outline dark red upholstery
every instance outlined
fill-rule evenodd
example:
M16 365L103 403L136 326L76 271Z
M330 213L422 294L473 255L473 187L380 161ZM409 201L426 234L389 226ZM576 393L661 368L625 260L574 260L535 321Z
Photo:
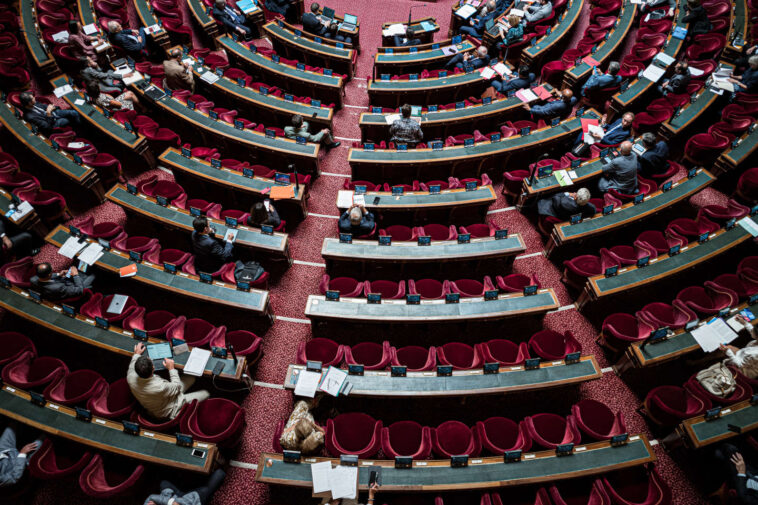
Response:
M13 331L0 332L0 341L3 345L0 345L0 367L2 367L18 358L23 353L30 352L32 356L36 356L37 352L33 342L25 335L21 333Z
M416 240L417 236L417 229L402 225L392 225L379 230L379 236L391 236L393 241L409 241Z
M360 459L373 457L378 451L381 445L381 436L382 422L377 420L366 414L357 412L340 414L334 418L327 420L325 442L327 450L332 456L338 456L344 454L358 455Z
M57 358L45 356L43 357L35 357L31 350L22 353L13 361L5 365L2 370L2 379L4 383L7 383L19 388L29 390L42 390L49 384L57 382L62 376L68 373L68 368L64 362Z
M553 330L542 330L532 335L529 341L529 347L532 352L544 360L556 360L563 359L568 354L576 352L581 352L582 348L581 344L574 338L570 330L562 334Z
M638 318L655 328L668 327L673 330L682 328L690 321L698 319L696 314L679 301L675 299L671 305L660 302L655 302L645 305L637 314Z
M125 377L121 378L112 383L105 386L96 394L91 397L87 404L87 408L96 416L112 419L120 419L129 417L136 405L136 400L133 396Z
M714 395L704 388L696 378L697 372L686 381L684 388L705 401L709 401L713 405L721 405L725 406L740 402L749 399L752 395L752 387L743 380L743 376L733 373L736 381L736 387L732 393L725 397Z
M495 288L489 276L484 276L484 283L473 279L460 279L450 282L451 291L455 293L460 293L461 297L480 297L484 296L484 292L490 290L494 290Z
M376 280L377 281L365 281L364 286L364 294L375 293L380 293L383 299L400 299L405 297L406 290L405 281Z
M575 504L588 505L611 505L611 501L604 489L601 481L595 480L591 486L589 494L587 494L583 487L562 484L560 488L555 485L550 486L547 493L552 501L552 505L571 505Z
M344 357L346 365L353 365L358 364L363 365L366 370L384 370L388 365L391 358L391 350L389 342L385 341L380 344L373 342L363 342L352 346L343 346L344 350Z
M476 430L459 421L452 420L444 422L435 428L432 428L431 435L434 453L441 458L449 458L455 455L468 455L474 457L479 455L481 451L481 446Z
M302 342L298 345L297 360L298 364L305 364L309 361L320 361L324 367L333 366L339 366L343 359L344 355L344 348L332 340L324 338L314 338L307 342Z
M429 427L421 425L414 421L399 421L381 429L381 445L382 451L387 458L394 458L398 456L409 456L416 460L428 459L430 455L432 447L431 438L431 431Z
M133 471L122 473L117 472L110 468L106 469L104 462L99 454L95 454L79 476L79 484L83 492L87 495L102 499L124 495L128 493L136 487L144 471L144 466L140 464L135 467Z
M603 487L610 498L613 505L670 505L672 501L672 493L670 487L659 475L654 466L646 469L633 468L606 474L602 476Z
M471 346L467 344L459 342L451 342L436 347L438 363L442 365L452 365L455 370L462 370L480 368L483 362L481 354L478 346Z
M237 356L248 356L248 362L257 360L257 354L261 352L262 338L251 332L246 330L236 330L223 333L219 332L210 342L210 347L227 347L227 344L232 345Z
M685 419L697 416L702 414L711 407L711 402L695 395L683 387L677 386L664 385L653 388L647 395L643 403L647 416L658 424L666 426L674 426Z
M210 398L196 404L194 408L182 419L181 424L183 433L191 434L195 439L213 443L222 447L230 447L236 444L242 432L245 422L245 410L233 401L223 398Z
M393 366L406 366L408 371L430 371L435 369L436 365L436 348L433 346L428 349L418 346L407 346L398 348L391 347L391 359L390 364Z
M110 323L118 323L130 315L131 312L137 308L137 303L134 298L128 297L120 314L111 313L107 311L112 301L114 294L104 296L100 293L94 293L92 297L85 303L81 307L80 312L84 315L91 318L101 317L105 319Z
M157 310L146 312L145 307L137 307L131 314L122 321L122 328L129 330L138 329L145 330L148 336L158 337L164 335L169 328L173 325L176 320L176 316L170 312L163 310Z
M503 417L491 417L483 421L477 421L476 426L477 434L483 448L493 454L500 455L507 451L516 450L520 450L527 452L531 447L531 440L528 435L522 428L523 427L510 419Z
M737 274L723 274L713 279L713 284L720 286L733 291L737 294L740 299L744 299L758 292L758 284L752 283L746 280L741 279Z
M504 276L497 276L496 279L497 286L502 290L506 292L522 292L525 287L532 285L536 285L538 289L541 287L535 273L530 276L518 273L514 273Z
M625 424L623 415L620 411L615 413L604 403L590 399L584 399L572 406L572 415L576 425L582 433L592 440L607 440L616 435L627 433L627 429Z
M66 406L82 405L86 403L90 398L98 393L107 386L107 382L97 371L82 369L64 375L60 380L55 383L51 383L44 391L44 396L49 400Z
M111 222L94 223L94 217L91 216L73 225L78 228L89 237L109 239L118 235L123 231L123 227L117 223Z
M190 347L200 347L207 346L216 334L226 330L226 326L214 327L211 323L199 318L194 318L188 319L184 316L179 316L172 325L166 332L167 339L176 339L185 340Z
M581 436L576 427L573 417L569 415L565 418L559 415L550 413L541 413L533 416L525 417L522 422L523 428L534 443L546 449L554 449L559 445L570 443L578 444L581 440Z
M416 281L412 279L408 281L408 292L411 294L419 294L422 299L443 299L447 293L450 293L450 282L448 281L441 282L434 279L420 279Z
M490 363L497 362L501 365L505 366L522 364L529 356L527 344L524 342L517 344L509 340L501 339L493 339L486 342L479 344L479 351L483 359L484 363Z
M420 228L420 235L430 236L433 241L440 241L457 240L457 232L454 225L447 226L439 224L427 224Z
M332 280L328 274L324 274L319 285L319 290L323 296L327 290L335 290L340 292L340 296L347 297L359 297L362 295L365 284L350 277L335 277Z
M680 301L689 308L700 315L709 315L718 314L720 310L735 306L739 300L739 296L733 290L718 285L712 282L708 281L702 286L690 286L680 291L677 295L676 299Z
M33 257L27 257L5 264L0 267L0 276L2 276L9 280L13 285L22 288L28 288L31 286L30 281L31 277L36 274Z
M42 480L49 480L65 478L79 473L91 461L92 453L80 444L67 444L58 440L54 444L52 439L46 438L38 449L30 456L28 465L30 474L34 478Z
M173 434L174 433L181 430L182 423L185 417L194 411L198 400L194 400L190 403L185 403L181 408L175 419L159 420L151 418L148 415L138 411L132 420L138 422L140 426L147 430Z
M644 321L630 314L622 313L616 313L610 315L603 320L601 339L603 345L617 352L624 350L629 344L646 339L655 328L648 324Z

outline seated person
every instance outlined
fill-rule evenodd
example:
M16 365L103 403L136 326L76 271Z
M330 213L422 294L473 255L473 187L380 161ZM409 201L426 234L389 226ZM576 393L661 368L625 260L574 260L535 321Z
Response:
M235 6L227 4L225 0L215 0L211 13L215 20L221 22L229 33L238 33L242 38L249 39L253 32L252 28L248 24L246 16Z
M758 501L758 476L755 468L747 465L742 455L734 445L727 443L723 443L714 453L715 459L719 464L726 477L729 488L736 491L737 503L741 505L755 505Z
M688 68L688 62L677 62L674 68L674 73L670 79L666 79L658 86L658 90L665 96L669 93L680 94L687 92L687 88L691 80L691 74Z
M600 192L604 193L612 189L624 194L634 194L637 190L638 183L637 178L637 173L639 165L637 156L632 150L632 143L629 141L623 141L619 147L619 156L612 159L610 163L605 164L602 169L603 175L598 182L598 188Z
M400 109L402 117L394 121L390 127L391 142L397 143L406 143L413 147L423 140L423 133L418 122L411 118L412 107L405 103Z
M514 44L522 41L524 34L524 27L519 16L511 15L507 17L509 28L507 32L498 24L499 34L502 41L496 44L496 48L500 51Z
M656 143L656 135L650 132L647 132L642 135L641 140L642 145L646 151L638 158L640 166L640 174L646 177L650 177L653 175L661 174L667 171L669 167L668 159L669 153L669 149L667 143L662 140Z
M723 361L724 365L735 367L744 375L750 379L758 379L758 332L751 322L746 319L741 315L737 315L737 321L741 323L745 329L750 334L751 340L741 349L731 345L720 344L719 349L726 353L726 357Z
M315 407L318 401L319 397L315 397L311 402L301 400L296 403L294 408L285 425L279 441L283 449L288 450L296 450L305 455L309 455L317 453L324 443L325 430L316 423L310 410Z
M203 217L197 217L193 220L192 245L193 253L195 256L195 266L196 270L208 273L212 273L217 271L225 264L234 260L234 256L233 245L230 241L226 241L215 237L215 229L209 226L207 218Z
M486 14L481 14L477 17L473 16L469 19L469 24L460 27L460 33L462 34L471 36L478 39L482 39L487 22L496 18L497 14L496 7L496 3L494 0L490 0L486 6Z
M25 120L38 128L40 132L47 135L54 129L69 126L76 128L80 126L81 122L81 117L77 110L65 110L51 104L39 104L31 93L23 92L18 96L24 111L23 118Z
M279 227L281 224L281 220L273 204L269 201L267 210L266 205L262 202L256 202L251 208L247 223L249 225L259 227L262 225L269 225L275 228Z
M734 74L740 75L749 65L748 61L751 56L757 54L756 51L758 48L758 44L753 45L745 44L742 48L740 56L735 59L734 62L735 69Z
M340 217L338 225L339 231L343 233L349 233L356 237L368 235L374 230L375 224L375 219L374 215L362 206L354 204L344 212Z
M577 100L573 96L573 92L568 88L560 92L554 88L551 93L556 98L544 104L539 104L531 106L526 102L522 106L527 112L531 112L532 118L535 120L542 119L548 123L555 117L563 118L568 116Z
M192 393L184 393L196 382L194 377L185 375L180 378L179 373L175 368L173 359L165 358L162 363L168 371L169 381L154 374L154 366L153 361L145 352L146 348L144 344L140 342L134 346L134 353L128 367L126 379L132 394L149 415L158 420L170 420L176 417L184 404L197 400L200 402L210 397L208 391L203 390Z
M68 269L55 274L52 271L52 266L48 263L41 263L36 266L36 275L32 276L30 280L32 288L40 292L43 298L52 301L57 301L81 296L85 289L91 288L95 280L95 276L91 274L81 274L76 267L73 266Z
M284 128L285 134L289 139L296 139L298 136L306 138L307 142L321 143L329 149L338 147L341 143L334 140L333 136L328 128L324 128L315 134L310 134L308 122L303 120L303 116L297 114L292 116L292 126L288 126Z
M537 208L539 216L548 216L556 218L562 221L568 221L572 215L580 214L584 217L591 217L595 214L596 210L593 204L589 202L590 198L590 193L588 189L584 188L580 188L576 193L564 192L558 193L551 196L540 199L537 203Z
M318 3L314 2L311 5L310 12L303 13L301 23L302 21L303 30L317 36L323 36L328 32L328 27L323 24L318 16L320 7Z
M104 109L113 110L133 110L135 104L139 103L137 98L132 91L127 90L115 97L115 98L101 91L99 85L95 82L89 82L86 86L87 95L91 98L94 103Z
M352 44L352 39L350 36L346 36L339 33L339 24L336 22L331 22L329 26L327 31L324 36L327 38L348 44Z
M107 25L110 39L112 44L121 48L126 52L134 59L140 59L144 56L148 56L147 45L147 35L143 26L138 30L125 30L118 21L109 21Z
M735 88L735 92L758 93L758 55L754 54L748 58L748 68L743 72L741 76L732 75L728 80L734 84Z
M82 65L81 76L85 83L93 82L97 84L103 93L119 93L124 89L124 85L119 76L112 70L103 71L92 57L83 57L79 59Z
M421 40L417 38L414 38L415 34L414 30L409 26L407 26L404 36L396 35L394 37L394 47L405 47L419 45L421 44Z
M688 0L684 8L687 15L681 18L680 22L687 24L689 24L687 36L692 38L696 35L708 33L713 29L706 10L702 4L702 0Z
M71 19L68 23L69 36L68 41L69 46L72 56L76 58L89 57L97 61L98 56L93 43L101 44L102 40L99 35L95 35L89 36L84 33L81 23L75 19Z
M187 63L182 61L183 53L181 49L175 48L169 51L168 58L163 61L164 77L164 86L171 90L188 90L194 93L195 86L194 77L191 66Z
M524 21L527 23L535 23L550 16L552 13L553 7L550 0L537 0L537 2L524 8Z
M660 19L673 16L675 7L676 5L675 0L648 0L640 5L640 9L642 13L650 13L650 20Z
M16 434L14 430L11 426L7 426L0 437L0 479L0 488L13 485L20 481L29 462L29 458L41 445L41 440L36 440L23 446L20 450L17 449Z
M628 112L611 124L606 123L607 115L603 113L599 125L605 133L601 136L598 133L592 134L596 142L608 145L616 145L625 140L631 140L631 129L634 118L634 113ZM580 133L575 142L573 152L578 155L583 157L583 153L589 150L588 144L583 144L584 133Z
M521 65L518 70L518 74L511 76L509 80L504 81L498 78L494 79L491 83L495 90L505 95L512 91L516 91L521 89L528 88L536 79L536 74L529 72L530 68L526 65Z
M288 20L293 19L297 13L297 2L293 0L265 0L265 6L268 11L283 15Z
M449 60L445 66L448 70L454 68L464 69L467 65L473 69L479 69L489 64L489 58L487 48L482 45L476 49L475 53L470 52L460 53L456 54Z
M211 475L204 486L196 488L188 492L183 492L171 482L164 480L160 482L160 494L150 494L143 505L207 505L214 492L220 487L224 480L226 475L223 469L217 468Z
M621 83L622 77L618 75L620 68L619 62L615 61L611 61L608 66L606 73L602 73L599 69L594 68L592 74L582 87L581 92L582 97L586 96L587 90L599 90L616 87Z
M7 226L5 220L0 218L0 265L10 261L14 258L18 259L37 254L40 249L33 249L33 237L31 233L19 230L17 226L11 222Z

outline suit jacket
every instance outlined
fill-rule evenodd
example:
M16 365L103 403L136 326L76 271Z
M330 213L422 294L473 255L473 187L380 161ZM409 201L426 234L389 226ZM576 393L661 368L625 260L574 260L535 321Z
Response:
M610 189L614 189L625 194L633 194L637 188L637 173L639 165L636 153L631 153L627 156L621 155L615 158L603 167L603 175L598 183L598 187L602 192L606 192Z
M535 74L530 73L528 79L523 78L519 76L504 82L501 91L502 94L506 94L510 91L515 90L513 91L528 88L531 84L536 78Z
M104 71L98 67L94 68L88 66L81 71L81 77L86 81L92 81L105 84L112 87L114 79L119 79L119 77L113 70Z
M668 169L669 165L668 161L669 151L667 144L663 141L659 141L654 147L646 151L639 157L640 169L641 173L646 176L662 173Z
M163 490L158 494L152 494L145 500L144 505L148 505L148 501L152 501L157 505L168 505L169 499L173 498L176 505L203 505L197 492L194 491L187 493L180 497L175 494L173 490L168 488Z
M53 115L48 116L45 111L46 107L46 104L37 103L31 109L25 109L23 117L29 123L35 125L38 129L44 133L49 133L54 127L54 123L55 119Z
M711 24L706 11L702 4L692 9L689 9L689 13L682 19L682 23L690 23L688 31L688 35L707 34L711 29Z
M322 24L317 16L311 12L307 12L303 14L302 19L303 30L310 33L320 36L322 36L327 32L327 28Z
M19 451L15 448L9 448L5 453L6 457L0 460L0 487L9 486L14 484L20 480L26 467L27 456L19 457Z
M192 234L192 245L195 256L195 264L196 270L211 273L218 271L224 264L233 261L233 244L223 240L193 231Z
M615 121L604 128L606 133L603 137L600 142L609 145L614 145L631 138L631 133L630 129L626 129L621 126L622 122L622 118L620 118Z
M395 35L394 38L394 47L405 47L419 45L421 44L421 40L416 38L412 39L408 39L403 36Z
M574 198L568 197L568 193L562 192L549 197L540 199L537 203L538 213L541 215L554 217L563 221L569 220L571 216L580 213L585 217L591 217L595 214L596 210L592 203L588 203L583 206L579 206Z
M524 12L524 18L527 22L532 23L543 19L549 17L552 12L553 7L551 2L549 0L545 5L535 4L528 7Z
M747 88L744 92L750 93L754 93L758 91L758 70L754 70L749 67L742 73L741 81Z
M293 3L289 0L265 0L265 6L267 10L281 14L285 16Z
M539 104L531 107L531 112L534 119L540 119L549 120L556 116L562 118L566 116L571 112L573 105L577 101L576 97L572 97L570 105L561 99L554 100L541 105Z
M244 24L246 19L244 15L236 12L230 7L223 9L219 9L214 5L211 12L214 19L222 23L228 31L233 32L235 31L238 25Z
M30 282L33 287L40 292L44 299L54 301L70 298L82 295L85 288L82 275L76 275L68 278L57 274L53 274L50 280L46 282L41 281L36 275L30 278Z
M586 82L583 88L584 90L589 89L601 89L613 87L617 86L622 80L621 76L617 75L613 76L609 74L605 73L604 74L598 75L593 74Z
M674 74L669 80L666 86L670 92L678 94L686 93L687 87L691 80L691 74L688 69L685 74Z
M367 212L363 217L360 224L354 227L350 222L349 211L345 211L340 217L338 226L341 233L350 233L355 237L366 235L373 231L375 224L375 220L374 216L371 212Z
M145 410L152 416L159 420L173 419L179 412L184 403L184 398L182 390L183 386L177 369L169 370L170 380L166 380L154 374L146 379L142 378L136 373L135 364L140 355L135 353L130 362L127 373L127 382L133 395Z
M121 47L128 52L138 52L145 48L146 42L146 38L143 37L142 42L139 42L130 30L123 30L119 32L111 34L111 39L114 44Z
M741 504L748 505L758 505L758 492L747 487L747 483L748 479L758 482L758 477L749 470L747 470L745 476L735 476L735 482L737 495Z
M175 60L171 59L163 61L164 74L165 72L164 83L170 90L178 90L185 89L194 92L195 85L193 73L188 73L183 65Z

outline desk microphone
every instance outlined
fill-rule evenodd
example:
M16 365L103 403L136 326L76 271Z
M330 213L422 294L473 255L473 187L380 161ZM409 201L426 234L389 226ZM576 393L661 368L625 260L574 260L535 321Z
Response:
M236 369L238 362L238 360L236 354L234 350L233 344L229 344L228 343L227 348L233 359L234 365Z
M418 5L419 4L413 5L409 8L409 11L408 22L407 24L409 28L411 24L411 14L414 7L421 6L426 6L425 2L424 4Z
M299 187L298 172L297 172L295 164L289 164L287 169L293 173L294 173L295 184L296 188L296 193L299 193Z

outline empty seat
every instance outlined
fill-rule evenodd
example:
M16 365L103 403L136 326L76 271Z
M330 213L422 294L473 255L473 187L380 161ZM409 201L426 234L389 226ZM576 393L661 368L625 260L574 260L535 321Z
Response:
M604 440L611 439L613 436L627 433L623 415L621 412L614 413L605 403L590 399L584 399L572 406L572 415L580 431L589 437L594 440Z
M465 424L459 421L452 420L444 422L435 428L432 428L431 434L434 453L439 457L444 458L449 458L455 455L468 455L473 457L478 456L481 451L481 446L476 432Z
M411 457L416 460L427 459L430 455L432 447L431 438L431 431L429 427L423 426L414 421L399 421L381 429L381 445L384 455L389 458L393 458L399 456Z
M364 288L364 283L360 282L353 278L349 277L336 277L332 279L328 274L324 274L319 285L319 290L323 296L327 290L331 290L338 291L342 297L358 297L362 295Z
M478 346L473 347L467 344L459 342L451 342L437 347L437 358L440 365L452 365L454 369L459 370L478 368L482 366L482 358Z
M107 311L112 302L114 295L112 294L104 296L100 293L95 293L86 303L82 305L80 312L84 315L91 318L102 318L111 323L118 323L130 315L131 311L136 309L137 303L132 297L128 297L122 308L121 313L112 313Z
M230 447L236 444L242 432L245 422L245 410L233 401L223 398L210 398L196 404L182 420L181 424L182 432L192 435L195 439L213 443L222 447Z
M702 315L712 315L717 314L723 309L735 306L738 302L739 298L737 294L730 289L718 285L711 282L707 282L702 286L690 286L680 291L677 295L676 299L680 301L689 308L695 312Z
M485 291L494 290L495 288L489 276L484 276L484 283L473 279L459 279L455 281L450 281L451 290L455 293L460 293L461 297L483 297Z
M136 405L136 400L133 396L125 377L121 378L112 383L106 385L96 394L91 397L87 404L87 408L96 416L112 419L120 419L128 417L133 411Z
M529 347L533 353L545 360L557 360L565 358L567 354L581 352L582 348L580 343L574 338L572 333L569 330L562 334L553 330L541 330L533 335L529 341Z
M344 357L346 365L363 365L365 370L382 370L386 368L390 361L391 357L391 350L389 342L385 341L380 344L373 342L363 342L352 346L343 346L344 350Z
M261 353L262 338L251 332L246 330L233 330L235 331L219 332L210 342L210 347L221 347L228 348L229 345L233 346L234 352L237 356L246 356L248 363L255 362L259 358Z
M4 383L7 383L19 388L29 390L43 390L48 384L57 382L62 376L68 373L68 368L64 362L57 358L45 356L41 357L35 357L31 351L27 351L20 354L17 359L4 366L2 370L2 379Z
M421 279L416 282L412 279L408 281L408 292L411 294L419 294L422 299L444 299L446 294L450 293L450 285L449 281L440 282L434 279Z
M400 299L405 297L406 289L404 281L377 280L375 281L365 281L364 286L364 292L367 296L370 293L376 293L381 294L382 299Z
M67 406L81 405L85 404L88 399L97 394L108 384L101 375L95 371L91 370L82 369L64 375L60 380L55 383L51 383L44 391L44 395L48 400Z
M357 412L340 414L334 418L327 420L326 435L326 448L331 455L337 457L343 454L357 455L360 459L373 457L378 451L381 445L381 436L382 422L377 420L366 414Z
M181 430L181 424L185 417L194 411L198 401L194 399L192 402L184 404L175 418L166 420L157 420L142 412L137 412L136 416L133 420L139 423L141 427L148 430L172 434Z
M615 472L610 472L602 476L603 487L614 505L670 505L672 501L672 493L670 487L659 475L655 467L645 468L631 468Z
M393 241L409 241L416 240L417 236L417 229L402 225L392 225L379 230L379 236L391 236Z
M604 319L602 326L602 332L600 339L602 345L616 352L622 351L631 343L644 340L656 329L644 321L630 314L622 313L618 313L610 315Z
M557 446L570 443L577 444L581 441L581 436L576 427L575 422L572 416L563 417L559 415L551 413L541 413L533 416L525 417L522 422L525 430L531 438L532 442L546 449L555 449Z
M428 349L420 346L407 346L398 348L391 347L391 359L390 364L393 366L406 366L408 371L427 371L434 370L436 366L436 348L433 346Z
M611 501L607 495L600 480L595 480L592 483L588 494L583 485L562 484L560 488L555 485L551 485L544 494L544 498L552 501L552 505L572 505L576 504L585 505L611 505ZM540 491L546 491L543 487Z
M118 471L109 465L107 469L100 454L95 454L88 465L84 469L79 476L79 484L83 492L87 495L102 499L123 495L129 493L132 489L136 487L144 471L144 466L140 464L135 467L132 471Z
M81 444L66 443L57 439L54 444L52 439L46 437L38 449L30 456L28 465L30 474L34 478L42 480L51 480L63 478L77 474L82 471L92 458L92 454L86 447Z
M671 305L661 302L654 302L646 305L637 313L637 317L649 324L654 328L658 328L667 327L673 330L677 329L684 328L687 322L697 320L697 315L679 300L674 300Z
M36 349L32 341L25 335L18 332L9 331L7 332L0 332L0 342L2 342L2 346L0 346L0 368L18 358L23 352L30 352L32 356L36 356Z
M420 234L426 236L430 236L433 241L441 241L456 240L458 235L454 225L447 226L439 224L427 224L422 227L419 227Z
M325 338L314 338L307 342L302 342L298 345L297 360L298 364L305 364L309 361L320 361L324 367L333 366L338 367L342 361L344 356L344 347L329 339Z
M12 285L25 289L31 286L30 280L32 276L36 275L36 270L33 258L31 257L26 257L0 266L0 276L5 277Z
M660 425L667 426L674 426L683 420L703 414L711 405L710 401L699 397L682 387L678 386L664 385L652 389L647 395L643 403L646 414L651 420Z
M129 330L139 329L145 331L148 336L155 337L163 336L176 320L176 316L170 312L163 310L154 310L149 312L143 307L137 307L131 314L124 319L122 323L123 328Z
M190 347L200 347L207 346L216 334L220 333L226 330L225 326L216 327L204 320L199 318L194 318L188 319L184 316L179 316L172 325L166 332L167 339L178 339L186 341Z
M527 286L536 285L538 289L541 287L535 273L530 276L524 274L515 273L504 276L497 276L496 281L498 288L506 292L523 292L523 289Z
M500 455L507 451L516 450L528 451L531 447L531 440L519 424L510 419L503 417L491 417L485 420L477 422L476 428L482 447L491 453L496 455Z
M527 344L524 342L517 344L509 340L501 339L492 339L479 345L480 352L485 363L491 363L496 362L503 366L512 366L522 364L529 356Z

